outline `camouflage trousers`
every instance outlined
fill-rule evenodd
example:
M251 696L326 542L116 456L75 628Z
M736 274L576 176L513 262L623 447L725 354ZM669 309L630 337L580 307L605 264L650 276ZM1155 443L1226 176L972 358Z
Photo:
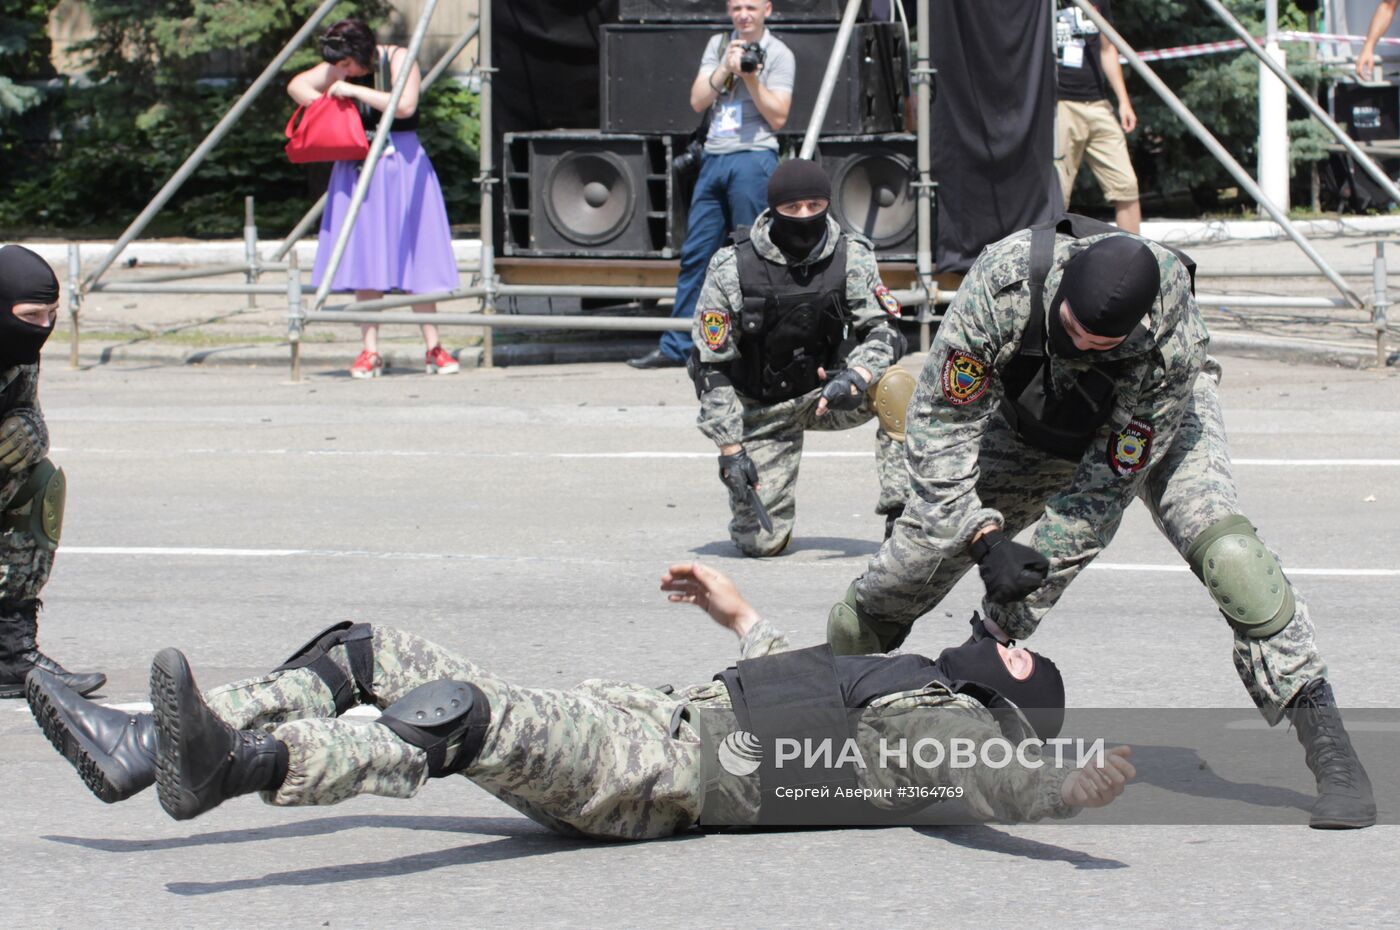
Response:
M1143 481L1140 494L1159 528L1183 556L1201 532L1224 518L1241 514L1217 392L1220 368L1212 359L1196 381L1190 405L1168 452ZM897 647L916 619L935 607L973 563L965 551L945 557L924 537L917 501L913 501L891 536L854 585L862 627L878 637L881 651ZM1002 511L1008 536L1044 517L1047 499L1071 484L1077 464L1055 459L1022 443L999 414L985 433L979 457L978 495L985 506ZM1251 698L1272 725L1282 718L1284 707L1307 681L1326 676L1326 667L1317 650L1308 605L1295 587L1296 611L1292 621L1273 636L1256 640L1236 631L1233 646L1234 664ZM1022 602L1002 605L983 600L985 614L1016 640L1030 636L1069 583L1063 567L1052 562L1050 576L1043 587Z
M700 740L684 721L674 738L669 729L679 701L650 687L593 679L568 690L521 688L489 673L472 662L411 633L377 625L373 627L373 691L382 710L419 685L446 678L470 682L485 694L490 704L490 724L480 753L463 775L538 823L564 834L630 840L661 837L691 828L698 818L704 795ZM388 729L364 718L337 718L332 693L319 676L306 668L276 672L210 690L204 696L215 713L232 727L266 731L288 746L288 776L277 791L263 793L264 800L277 805L329 805L362 794L411 798L428 779L426 754ZM350 675L345 646L335 646L328 654Z
M40 544L28 528L14 528L0 523L0 601L11 600L31 601L37 598L48 580L54 563L54 551ZM0 488L0 507L4 509L25 503L14 499L31 476L33 468L25 468L15 472L6 473Z
M730 519L729 530L732 542L746 555L758 557L777 555L787 544L795 522L797 482L805 432L809 430L830 431L854 429L876 418L867 401L855 410L828 410L821 418L815 414L821 391L815 391L772 405L744 404L742 444L759 472L759 496L772 519L772 533L763 531L746 493L729 490ZM909 493L909 480L905 465L903 447L880 426L876 434L876 460L880 491L875 511L881 514L899 510Z

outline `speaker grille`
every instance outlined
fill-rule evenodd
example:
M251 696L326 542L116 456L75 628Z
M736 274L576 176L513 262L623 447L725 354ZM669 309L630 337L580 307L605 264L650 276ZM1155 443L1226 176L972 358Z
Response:
M546 176L543 204L549 220L556 232L570 241L583 245L600 245L616 238L632 219L636 200L634 183L625 164L611 151L568 153L550 166Z
M833 182L832 214L844 228L859 233L872 241L882 260L912 259L916 250L917 204L914 185L917 179L915 137L907 134L822 138L819 147L819 159Z

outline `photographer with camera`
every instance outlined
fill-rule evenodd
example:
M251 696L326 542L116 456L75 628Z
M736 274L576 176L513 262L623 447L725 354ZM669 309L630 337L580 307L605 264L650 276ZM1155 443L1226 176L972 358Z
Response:
M696 113L710 112L708 131L699 159L699 172L689 210L687 235L681 251L673 318L692 318L707 266L731 229L752 224L766 205L766 185L778 162L778 141L775 135L787 122L795 77L795 59L790 49L767 30L764 23L773 10L768 0L728 0L728 13L735 29L729 37L715 35L707 46L689 97ZM672 330L663 334L658 348L628 363L637 369L683 366L692 345L687 333ZM680 156L677 167L684 167L685 155Z

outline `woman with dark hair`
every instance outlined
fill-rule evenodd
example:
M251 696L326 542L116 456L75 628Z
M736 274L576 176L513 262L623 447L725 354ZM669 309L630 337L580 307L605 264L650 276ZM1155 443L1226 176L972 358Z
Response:
M361 20L345 19L329 27L321 40L323 62L293 77L287 91L298 105L305 105L325 94L352 99L358 104L367 132L373 132L390 101L392 85L405 67L411 70L394 115L390 139L381 156L331 287L336 291L355 291L356 300L374 300L387 291L423 293L455 289L459 283L443 195L435 172L416 135L421 74L402 47L377 44L372 30ZM325 275L331 252L345 220L362 165L358 162L341 161L334 164L320 231L312 284L319 286ZM384 365L378 351L378 324L362 325L364 347L349 371L355 379L379 376ZM437 326L423 324L427 373L457 373L459 365L440 343ZM414 312L434 313L434 303L413 304Z

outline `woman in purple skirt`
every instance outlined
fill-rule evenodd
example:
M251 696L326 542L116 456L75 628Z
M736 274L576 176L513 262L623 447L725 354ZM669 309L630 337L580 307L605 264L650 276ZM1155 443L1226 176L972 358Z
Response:
M362 21L347 18L329 27L322 40L323 62L295 76L288 85L289 95L301 106L327 94L357 101L367 130L372 133L389 102L391 85L405 67L412 69L392 122L390 139L377 166L332 285L333 291L355 291L356 300L374 300L388 291L427 293L455 289L459 281L443 196L435 171L417 136L420 71L402 47L378 45L370 28ZM362 164L341 160L334 164L320 231L312 284L319 287L349 207ZM349 370L353 378L371 378L379 376L384 364L378 352L378 325L363 325L363 350ZM423 324L427 373L457 373L459 365L440 343L437 326ZM434 303L413 304L414 312L433 313Z

